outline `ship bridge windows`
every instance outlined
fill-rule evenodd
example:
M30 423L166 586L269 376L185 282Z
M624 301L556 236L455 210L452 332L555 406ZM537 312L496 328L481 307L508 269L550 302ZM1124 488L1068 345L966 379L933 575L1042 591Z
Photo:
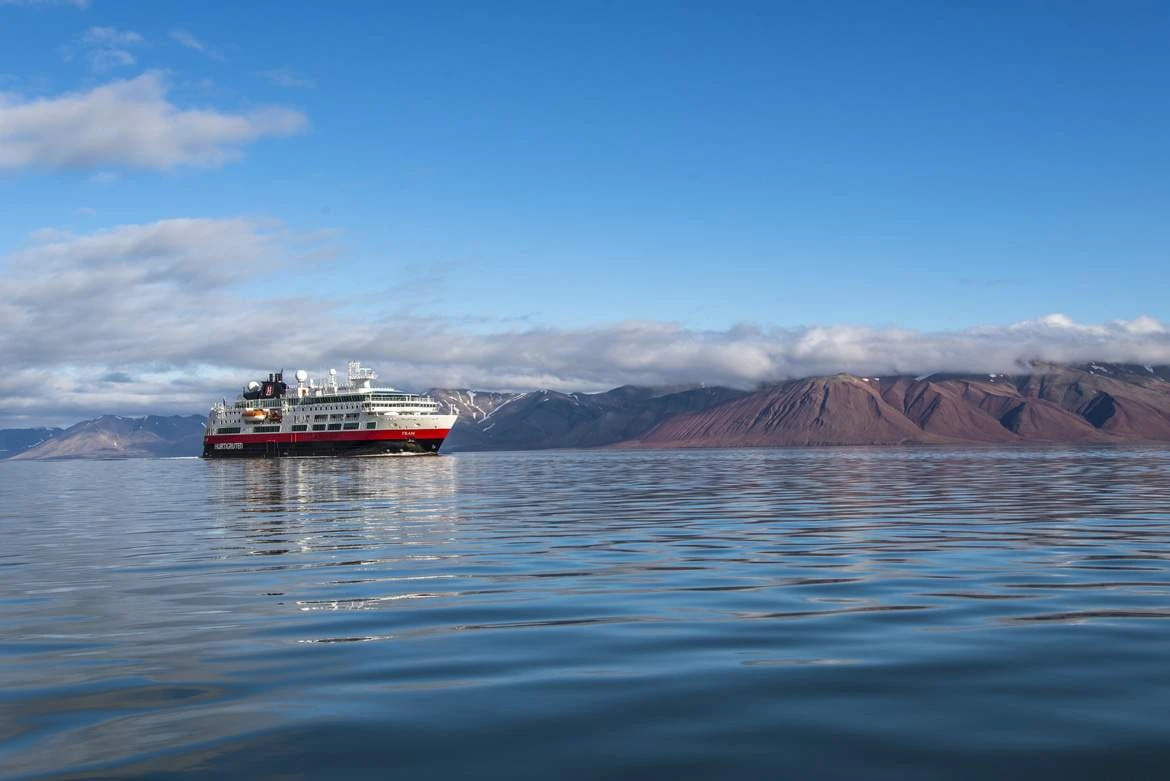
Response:
M298 400L295 402L304 405L334 405L342 403L361 402L368 396L357 394L352 395L332 395L317 397L306 397Z

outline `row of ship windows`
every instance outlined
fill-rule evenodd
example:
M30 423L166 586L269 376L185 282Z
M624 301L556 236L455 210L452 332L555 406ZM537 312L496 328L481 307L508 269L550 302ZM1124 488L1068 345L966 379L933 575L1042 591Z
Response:
M356 420L360 419L361 415L360 413L345 413L343 418L343 414L332 414L328 415L324 414L316 414L312 417L315 421L334 420ZM236 431L230 433L238 433L238 428Z
M437 408L437 404L418 402L376 402L366 407L380 409L391 407L409 407L429 409L433 408ZM255 408L269 409L276 408L283 406L278 402L270 402L264 403L257 402L253 403L237 403L234 407L238 409ZM354 407L350 405L332 405L323 408L328 410L345 409L353 409ZM301 404L305 404L302 400Z
M355 395L353 396L343 396L339 397L335 396L326 398L320 397L306 397L298 399L290 399L293 403L306 404L349 402L375 401L383 403L394 401L404 404L411 404L428 403L423 401L413 401L399 397L387 397L376 395Z
M368 402L372 401L381 404L392 404L396 406L413 406L422 405L431 406L432 402L406 400L400 399L392 400L377 396L346 396L344 397L337 397L323 398L307 397L299 399L289 399L293 404L308 405L323 404L328 403L332 404L348 402Z
M237 408L255 407L266 408L280 407L287 403L291 405L303 405L336 404L348 402L360 402L370 400L368 396L355 395L355 396L306 397L302 398L290 397L271 399L238 400L232 405Z
M339 423L321 424L316 424L312 425L312 430L315 431L355 430L359 428L359 423L355 422L348 422L343 424ZM307 425L301 424L292 426L292 431L304 431L308 430ZM376 427L376 422L370 422L366 424L366 429L372 429Z
M314 424L311 430L318 431L357 430L361 424L357 422L348 422L346 423ZM280 425L255 426L248 431L254 433L275 433L281 430ZM241 427L220 427L216 429L216 434L237 434L241 432ZM296 432L308 431L309 427L305 424L299 424L291 426L291 431ZM376 422L367 422L365 428L370 429L376 428Z

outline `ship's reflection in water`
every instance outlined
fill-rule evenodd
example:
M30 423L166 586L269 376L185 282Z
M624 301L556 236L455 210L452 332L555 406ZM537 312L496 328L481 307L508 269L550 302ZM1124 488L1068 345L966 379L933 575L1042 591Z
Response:
M411 567L416 561L441 562L458 554L444 554L444 548L454 543L458 517L455 496L455 460L423 456L343 459L297 459L215 462L211 465L216 502L235 514L225 513L225 526L230 538L248 540L250 556L281 556L294 553L302 557L295 566L304 566L304 556L312 557L311 568L320 568L324 574L318 585L341 593L330 599L301 599L294 602L302 611L360 609L399 599L421 598L434 595L401 590L398 584L453 578L448 574L396 574L395 569ZM340 638L305 638L302 642L334 642ZM386 584L387 593L369 593L379 583ZM269 567L278 570L290 565L270 562ZM363 596L344 596L360 590ZM357 637L344 640L378 639Z
M370 518L382 519L385 511L410 513L414 508L436 507L439 511L452 509L455 487L455 462L451 458L427 456L397 456L369 458L304 458L243 460L233 463L216 460L207 461L212 500L233 508L241 507L247 512L287 516L302 511L307 522L318 519L331 508L347 511L357 503Z
M1029 776L1139 775L1170 762L1170 666L1170 452L1162 450L851 450L503 453L414 458L0 463L0 514L6 533L0 568L0 776L95 777L461 777L472 773L507 778L669 777L978 778L1026 771Z

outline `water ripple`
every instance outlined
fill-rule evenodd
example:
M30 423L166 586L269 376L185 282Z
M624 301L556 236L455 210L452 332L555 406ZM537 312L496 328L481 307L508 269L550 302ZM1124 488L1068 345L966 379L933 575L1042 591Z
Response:
M1164 663L1170 627L1170 452L1156 449L944 450L871 450L500 453L421 459L1 463L0 638L0 775L22 778L253 777L292 775L363 779L393 769L404 776L446 777L478 772L512 778L807 776L822 778L980 778L1027 769L1030 776L1139 775L1170 760L1170 671Z

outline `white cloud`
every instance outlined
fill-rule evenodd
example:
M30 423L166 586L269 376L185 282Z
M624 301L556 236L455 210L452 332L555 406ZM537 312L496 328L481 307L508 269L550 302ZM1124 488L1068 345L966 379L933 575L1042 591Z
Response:
M117 80L82 93L72 93L46 99L26 100L0 95L0 169L40 168L49 169L75 169L109 167L167 170L181 166L216 167L241 156L241 147L265 136L290 135L306 127L305 115L287 108L265 107L235 114L209 109L181 109L167 99L167 85L161 74L150 72L129 80Z
M143 39L141 35L132 31L119 30L113 27L93 26L84 34L83 41L88 44L98 46L124 46L142 43Z
M222 61L226 58L217 50L209 46L204 42L189 32L181 29L174 29L170 31L170 37L175 41L184 47L201 53L214 60Z
M258 74L271 82L280 86L288 88L310 88L315 86L315 81L297 74L287 67L262 71Z
M125 50L110 48L98 48L90 51L87 54L91 67L95 72L102 73L121 67L134 65L137 61L133 54Z
M197 411L259 372L278 368L342 366L346 359L359 358L376 366L387 381L402 387L454 386L501 389L601 390L625 383L652 384L698 381L749 387L758 382L843 371L869 375L947 371L1010 372L1032 359L1074 362L1097 360L1152 364L1170 363L1170 327L1150 317L1086 324L1058 314L1013 324L934 332L832 325L790 328L744 324L721 330L695 330L657 321L632 321L585 329L505 326L488 322L466 323L396 311L361 317L350 308L353 300L268 294L272 280L295 287L302 269L332 248L330 234L297 235L276 221L237 219L175 219L79 234L47 228L30 235L27 246L0 259L0 360L0 393L8 400L0 426L12 424L13 415L26 415L27 421L83 417L104 412Z
M116 68L136 65L137 59L128 49L143 43L143 37L136 32L105 26L95 26L88 29L84 35L74 44L64 46L59 50L66 61L71 61L80 53L89 63L92 70L98 73L103 73Z
M175 29L170 32L170 37L183 46L187 48L202 52L206 49L205 45L193 35L186 31Z

